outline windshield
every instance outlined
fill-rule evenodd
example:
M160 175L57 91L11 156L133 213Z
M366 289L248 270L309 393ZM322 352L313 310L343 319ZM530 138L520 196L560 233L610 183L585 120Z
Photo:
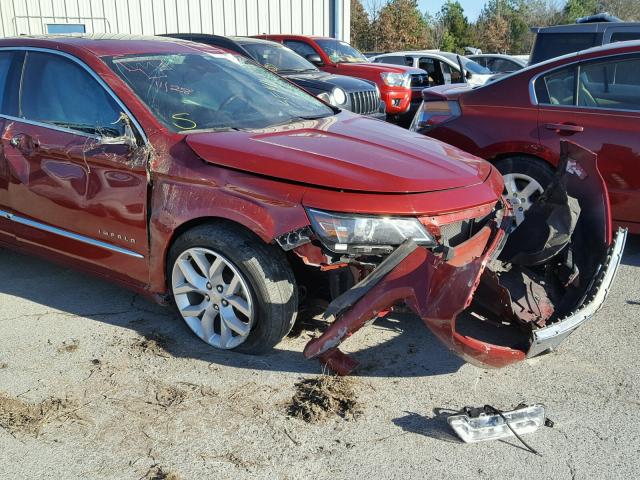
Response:
M288 48L282 46L266 44L253 43L251 44L243 44L242 47L249 52L249 54L267 69L280 73L318 71L314 65Z
M348 44L348 43L332 39L320 39L315 41L330 58L333 63L355 63L368 62L367 58L359 51Z
M124 80L160 121L171 131L218 130L264 128L304 119L319 118L333 115L334 111L316 98L249 60L242 57L226 54L219 55L203 53L180 53L176 54L127 55L105 58L106 63Z
M493 73L487 68L482 66L476 62L470 59L460 56L461 61L465 70L477 74L490 75Z

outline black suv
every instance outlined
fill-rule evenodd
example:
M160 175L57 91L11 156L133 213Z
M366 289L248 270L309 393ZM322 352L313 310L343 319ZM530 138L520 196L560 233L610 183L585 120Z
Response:
M209 34L178 33L162 35L169 37L201 43L225 49L252 59L268 69L286 78L293 83L334 106L360 114L382 119L386 117L384 104L381 100L378 88L374 83L365 80L342 75L336 75L322 72L307 60L283 45L272 41L243 37L227 37Z
M529 61L530 65L563 55L614 42L640 39L640 22L623 22L619 19L605 14L599 14L593 16L585 17L577 20L575 24L560 25L548 27L536 27L530 30L537 35Z

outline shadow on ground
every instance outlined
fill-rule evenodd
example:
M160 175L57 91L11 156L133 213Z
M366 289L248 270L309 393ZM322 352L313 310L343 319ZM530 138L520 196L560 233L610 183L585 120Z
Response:
M1 313L0 323L19 320L25 316L36 316L46 323L48 315L63 314L84 317L134 331L142 337L159 342L168 355L175 357L195 358L206 362L240 368L309 374L322 372L322 367L317 361L304 359L301 352L306 340L293 338L284 342L284 346L267 355L257 356L215 350L195 337L173 309L157 305L118 286L94 277L68 269L35 257L26 256L0 248L0 293L22 299L33 304L17 302L15 311ZM361 364L355 375L376 377L431 376L456 372L465 363L445 348L424 326L416 316L408 314L395 314L390 318L378 320L369 329L395 330L399 333L391 339L354 353L355 357ZM310 326L314 329L323 325L302 318L303 325L297 327L298 334L305 333L304 328ZM25 330L25 342L29 341Z

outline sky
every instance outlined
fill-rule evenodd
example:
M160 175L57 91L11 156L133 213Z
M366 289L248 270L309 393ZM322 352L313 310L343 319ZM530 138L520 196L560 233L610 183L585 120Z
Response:
M485 2L484 0L458 0L462 7L469 21L475 21L479 15ZM418 2L420 11L423 12L427 11L432 14L434 14L438 12L446 1L447 0L419 0Z

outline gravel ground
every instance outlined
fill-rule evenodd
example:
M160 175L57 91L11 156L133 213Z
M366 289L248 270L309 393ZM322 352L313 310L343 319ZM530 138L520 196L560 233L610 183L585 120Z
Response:
M0 477L10 479L35 478L156 478L177 479L222 478L622 478L637 478L640 470L640 356L636 341L640 333L640 237L629 239L626 255L610 297L596 317L565 342L559 351L501 370L483 370L465 363L446 351L413 315L396 315L363 330L345 344L345 350L355 353L362 366L350 383L358 411L344 418L334 415L312 424L289 416L288 407L298 382L321 374L320 364L303 360L301 352L310 332L285 340L276 352L261 358L213 351L196 339L172 313L111 284L35 259L0 249ZM464 445L449 432L443 410L488 403L505 409L521 402L544 402L555 425L525 437L542 455L535 456L513 440Z

